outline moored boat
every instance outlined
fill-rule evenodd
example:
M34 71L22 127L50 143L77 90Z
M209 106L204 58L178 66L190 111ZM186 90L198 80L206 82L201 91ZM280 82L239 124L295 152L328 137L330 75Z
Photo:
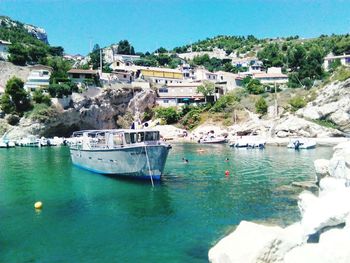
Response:
M172 146L166 144L160 140L159 132L151 130L131 130L122 129L120 130L90 130L74 132L73 137L70 141L70 153L73 164L79 167L101 174L127 176L137 178L150 178L158 181L163 173L169 150Z
M261 149L265 148L266 142L266 141L262 139L252 138L241 138L235 141L230 144L230 147L241 148L254 148Z
M304 138L296 138L298 139L293 139L288 143L287 148L292 148L297 150L300 149L312 149L316 147L316 141Z

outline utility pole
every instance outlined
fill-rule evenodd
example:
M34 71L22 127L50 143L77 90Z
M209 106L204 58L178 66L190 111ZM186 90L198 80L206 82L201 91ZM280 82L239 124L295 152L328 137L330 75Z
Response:
M274 83L275 95L275 116L277 119L278 114L278 110L277 97L276 82Z
M100 76L102 76L102 65L103 67L102 62L102 48L100 48Z

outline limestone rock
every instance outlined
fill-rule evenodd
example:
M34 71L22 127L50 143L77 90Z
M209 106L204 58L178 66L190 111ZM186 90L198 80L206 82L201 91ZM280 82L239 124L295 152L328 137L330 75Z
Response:
M296 114L301 117L317 120L328 120L334 123L338 126L341 131L346 132L350 132L350 79L343 82L334 82L328 85L319 91L317 98L312 102L308 103L306 107L297 111Z
M316 182L319 183L321 179L329 175L329 169L328 171L329 164L329 160L323 159L319 159L314 161L314 166L316 174Z
M242 221L234 232L227 236L221 240L212 248L209 251L208 257L210 262L215 263L242 262L247 262L251 263L256 262L267 243L273 242L282 231L282 228L274 226L265 226L245 221Z

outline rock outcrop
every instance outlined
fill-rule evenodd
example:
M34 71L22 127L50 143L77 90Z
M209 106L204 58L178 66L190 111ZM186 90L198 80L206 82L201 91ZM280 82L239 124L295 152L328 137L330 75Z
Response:
M298 116L315 120L327 120L335 124L342 132L350 133L350 79L343 82L334 82L326 86L318 92L318 95L316 99L308 104L305 108L298 110L296 113Z
M318 174L322 174L319 184L319 194L315 195L306 191L300 194L298 204L302 220L283 229L279 227L265 226L242 221L235 231L220 241L210 250L208 255L210 262L220 263L239 262L254 262L267 263L277 262L292 263L296 262L343 263L350 262L350 253L348 246L350 239L350 197L350 141L340 144L334 148L334 155L330 161L322 160L315 162L315 168Z
M154 105L156 96L155 92L151 90L142 91L138 93L134 94L132 90L116 89L111 89L107 88L102 90L94 91L95 96L87 96L87 94L72 94L71 107L65 110L56 105L56 110L54 115L44 122L34 122L27 118L22 118L18 126L11 127L8 136L10 138L17 139L25 136L29 134L36 134L48 137L55 136L69 136L73 131L83 129L107 129L120 128L121 126L117 121L119 117L130 116L130 121L133 121L137 107L141 112L147 107L151 107ZM130 122L126 122L124 128L129 127Z
M27 24L22 24L21 22L15 21L8 17L4 16L0 16L0 25L4 27L12 27L14 28L19 27L19 28L23 27L28 33L47 44L48 44L48 37L46 31L42 28L35 26Z

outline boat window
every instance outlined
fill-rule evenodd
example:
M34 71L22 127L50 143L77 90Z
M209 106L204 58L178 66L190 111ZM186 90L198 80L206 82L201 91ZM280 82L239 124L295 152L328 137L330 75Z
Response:
M146 132L146 136L145 140L148 141L158 141L159 139L159 132Z
M136 139L136 133L130 133L130 140L133 145L134 142L135 144L137 140Z
M144 140L144 136L145 136L144 132L141 132L137 133L137 142L143 142Z
M122 145L123 143L123 137L121 133L116 133L118 134L114 134L113 141L115 146L118 145Z
M124 133L125 139L126 144L130 144L131 142L130 134L128 133Z

